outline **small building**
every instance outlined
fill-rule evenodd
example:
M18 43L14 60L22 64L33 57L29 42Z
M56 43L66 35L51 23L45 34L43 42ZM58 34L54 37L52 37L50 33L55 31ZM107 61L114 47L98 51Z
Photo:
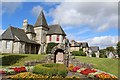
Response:
M89 53L89 57L92 57L92 53L93 54L97 55L95 56L99 58L100 53L99 52L99 47L97 46L90 46L88 51Z
M89 47L87 42L75 42L73 39L71 42L70 48L70 52L75 51L80 51L78 50L83 49L83 52L85 52L87 56L88 54L88 49Z

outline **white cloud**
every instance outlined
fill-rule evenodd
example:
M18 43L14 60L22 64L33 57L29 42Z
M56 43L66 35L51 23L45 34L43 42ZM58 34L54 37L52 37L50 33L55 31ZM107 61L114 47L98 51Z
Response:
M68 33L70 34L67 34L67 38L71 41L72 40L80 40L77 36L77 39L75 35L74 37L72 33Z
M89 39L83 40L88 42L90 46L99 46L100 48L104 48L108 46L116 46L116 45L118 41L118 36L102 36L98 37L94 37Z
M22 8L22 3L20 2L3 2L2 5L2 14L7 13L12 14L13 13L18 9Z
M40 13L42 9L43 11L43 6L42 8L39 4L38 6L34 6L32 9L32 11L33 15L38 16Z
M50 13L54 20L53 19L53 23L59 23L63 25L72 26L79 26L83 24L87 24L93 28L98 30L96 31L102 31L106 30L111 27L117 27L118 13L117 7L118 9L118 3L112 2L105 2L107 3L99 2L84 2L86 3L79 2L75 3L77 2L66 2L66 3L64 2L59 5L54 9L52 10L54 11L50 11Z

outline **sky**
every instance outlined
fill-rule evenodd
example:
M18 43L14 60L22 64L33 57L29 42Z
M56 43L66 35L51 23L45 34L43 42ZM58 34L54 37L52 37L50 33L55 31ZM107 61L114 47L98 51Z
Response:
M36 21L39 14L40 14L41 10L43 10L47 21L48 25L55 24L60 24L63 29L67 35L66 37L70 40L74 40L80 42L88 42L89 46L99 46L100 48L104 48L108 46L115 46L118 40L118 3L116 2L25 2L19 1L21 2L4 2L0 3L1 7L0 11L0 17L2 17L0 20L1 21L0 26L0 34L2 34L10 25L15 27L22 28L23 20L26 19L28 20L28 23L34 25Z

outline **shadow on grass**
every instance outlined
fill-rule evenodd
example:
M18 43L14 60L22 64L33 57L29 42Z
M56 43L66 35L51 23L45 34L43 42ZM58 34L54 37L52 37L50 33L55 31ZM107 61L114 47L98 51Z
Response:
M26 57L28 56L18 55L8 55L10 56L5 56L1 58L0 57L0 61L2 58L2 65L0 62L0 65L5 66L10 66L14 64L19 60L22 58Z

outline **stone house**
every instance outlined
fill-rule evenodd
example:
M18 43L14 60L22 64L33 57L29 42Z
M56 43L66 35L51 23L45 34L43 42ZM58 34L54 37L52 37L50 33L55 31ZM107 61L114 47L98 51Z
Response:
M80 51L78 50L83 49L83 53L84 51L87 55L88 53L88 49L89 47L87 42L77 42L73 40L71 42L70 48L70 52L75 51Z
M23 21L23 25L21 29L20 28L16 28L12 26L8 26L10 27L0 36L0 53L23 53L38 54L45 53L46 51L46 49L47 43L51 42L60 43L65 43L65 37L66 35L62 28L59 24L49 25L48 25L43 12L42 10L36 21L34 25L28 24L28 20L26 19Z
M99 52L99 47L97 46L90 46L88 52L88 56L91 57L92 57L93 52L96 56L97 57L99 58L100 53Z

